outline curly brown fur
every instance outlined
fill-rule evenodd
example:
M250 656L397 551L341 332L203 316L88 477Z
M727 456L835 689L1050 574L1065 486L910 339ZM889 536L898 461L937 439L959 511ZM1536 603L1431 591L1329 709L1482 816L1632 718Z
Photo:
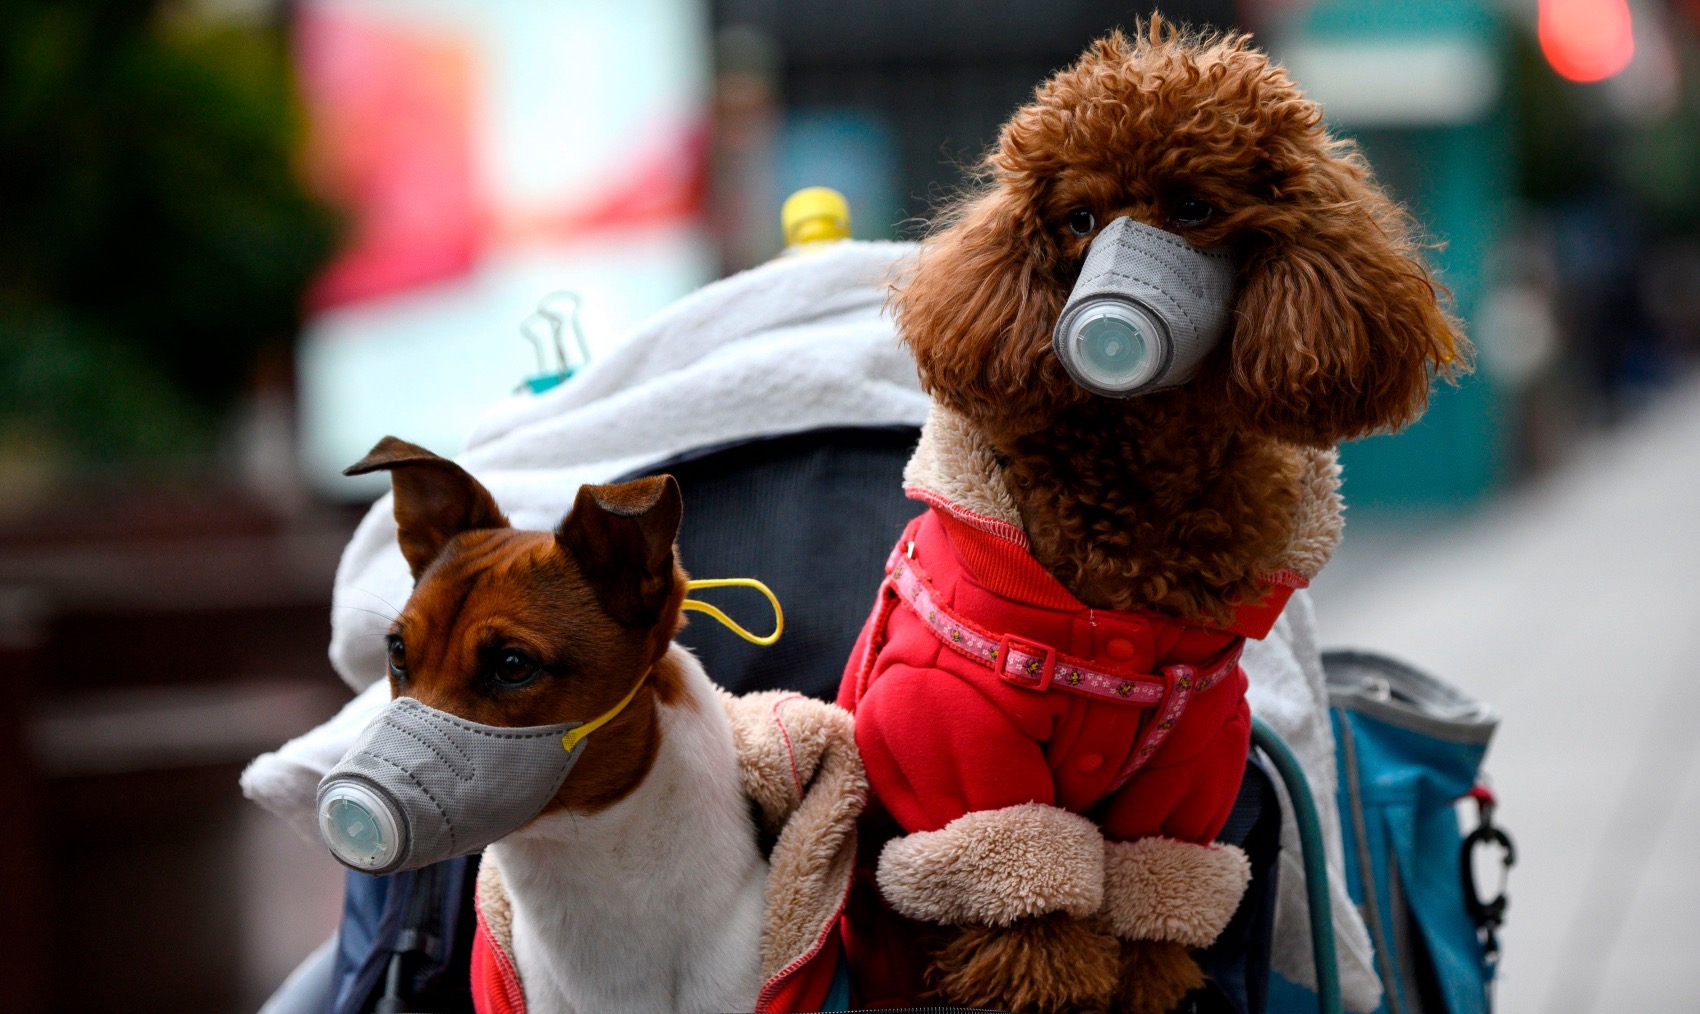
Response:
M1121 946L1115 937L1075 918L1060 913L1020 920L1007 927L964 926L953 931L933 955L928 980L938 998L947 1004L1028 1014L1095 1014L1106 1010L1120 978Z
M1186 994L1204 985L1204 975L1184 945L1166 941L1133 941L1121 943L1121 974L1110 1009L1116 1014L1161 1014L1174 1008Z
M1154 606L1184 616L1227 621L1228 604L1254 600L1264 589L1259 577L1290 540L1304 462L1288 448L1243 432L1217 408L1183 392L1164 392L1126 403L1099 400L1062 412L1046 431L1010 439L1003 447L1009 458L1006 473L1037 557L1081 600L1100 609Z
M1190 36L1153 18L1134 38L1112 33L1038 89L1033 101L1016 112L981 165L981 182L946 213L893 301L901 329L933 397L968 418L1003 458L1037 558L1084 601L1098 607L1144 606L1217 622L1258 592L1258 576L1286 543L1299 474L1293 444L1321 446L1412 422L1425 407L1432 369L1448 377L1468 367L1469 346L1442 306L1410 217L1379 188L1356 149L1323 129L1320 108L1243 36ZM1096 230L1122 215L1183 236L1197 246L1228 248L1237 259L1237 295L1230 331L1193 381L1179 389L1123 400L1099 398L1074 385L1051 350L1051 333L1095 232L1076 236L1068 222L1077 209L1091 212ZM1176 222L1178 206L1201 200L1214 210L1201 224Z

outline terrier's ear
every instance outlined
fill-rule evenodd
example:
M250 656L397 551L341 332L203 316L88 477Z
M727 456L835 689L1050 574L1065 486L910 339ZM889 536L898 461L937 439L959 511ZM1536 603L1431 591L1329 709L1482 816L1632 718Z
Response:
M675 544L682 514L682 500L677 481L668 474L615 485L588 485L581 487L571 512L563 519L556 533L557 542L571 555L613 619L632 627L654 626L676 589Z
M400 548L416 581L454 535L471 530L510 527L488 490L457 464L439 457L428 450L387 435L361 460L345 469L343 475L354 476L379 471L390 471Z

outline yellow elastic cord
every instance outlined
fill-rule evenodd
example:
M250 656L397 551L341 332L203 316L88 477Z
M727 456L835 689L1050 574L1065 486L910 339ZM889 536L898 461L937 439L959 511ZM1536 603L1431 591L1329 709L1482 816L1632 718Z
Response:
M686 585L688 590L728 587L752 587L765 595L771 604L775 614L776 626L773 633L764 637L752 634L732 620L720 609L708 603L687 599L682 604L682 610L702 612L722 623L739 636L755 644L766 646L776 642L783 631L783 613L777 597L768 586L758 580L747 578L691 580ZM611 709L592 720L565 733L562 738L562 745L569 753L585 738L619 715L633 700L652 670L645 671L622 700Z
M565 733L562 739L562 745L569 754L580 741L619 715L632 701L654 667L643 674L634 684L632 688L622 700L611 709L594 719Z
M682 610L707 614L747 641L762 646L773 645L782 634L784 625L783 613L778 599L771 589L760 581L752 578L728 578L687 581L687 590L707 589L725 587L749 587L757 590L767 597L774 611L776 625L772 634L763 637L753 634L728 617L722 610L712 604L687 598L682 604Z

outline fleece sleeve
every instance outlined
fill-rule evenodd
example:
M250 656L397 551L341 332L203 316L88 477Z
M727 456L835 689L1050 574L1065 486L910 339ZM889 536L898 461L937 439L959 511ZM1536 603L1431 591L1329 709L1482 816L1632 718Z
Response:
M893 664L869 685L856 710L856 737L873 793L905 832L935 831L970 811L994 810L1025 803L1055 804L1054 784L1038 743L1014 724L1007 715L970 684L944 671Z

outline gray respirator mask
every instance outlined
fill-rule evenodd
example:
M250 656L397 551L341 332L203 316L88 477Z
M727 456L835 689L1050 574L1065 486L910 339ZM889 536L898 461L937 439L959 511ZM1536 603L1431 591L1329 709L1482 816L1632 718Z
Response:
M1195 248L1179 236L1121 216L1109 223L1091 243L1080 274L1053 332L1053 349L1072 379L1083 388L1106 397L1125 398L1182 384L1191 379L1224 333L1233 297L1234 266L1227 252Z
M320 783L317 796L320 833L336 859L361 873L380 874L412 869L479 850L525 825L548 804L584 751L589 722L525 727L502 727L477 724L406 697L391 700Z

